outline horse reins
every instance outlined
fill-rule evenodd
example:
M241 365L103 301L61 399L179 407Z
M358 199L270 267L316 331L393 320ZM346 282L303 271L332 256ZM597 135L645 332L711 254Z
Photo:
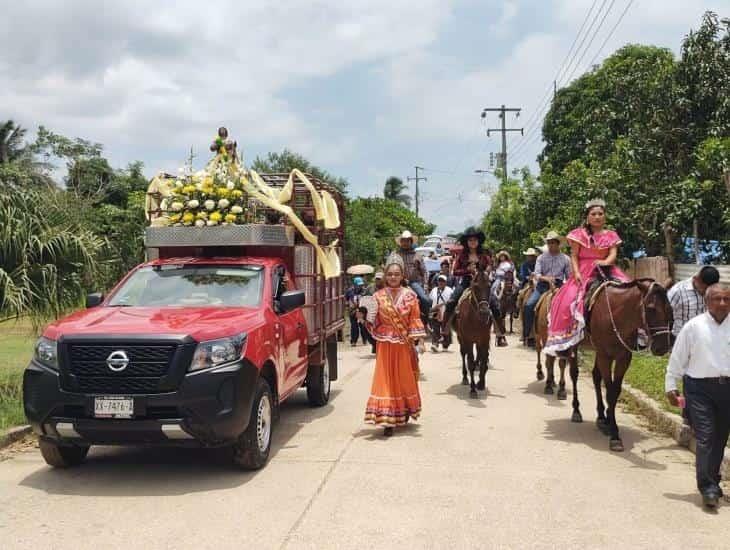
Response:
M649 295L654 287L658 285L656 282L652 282L646 294L642 299L640 304L642 319L642 327L646 332L648 340L646 348L650 349L655 336L666 334L670 339L671 329L670 325L655 326L648 326L646 319L646 299ZM614 334L623 347L630 353L642 353L637 344L637 349L631 348L624 340L621 335L615 322L608 294L608 286L604 290L609 316ZM657 330L653 334L652 330ZM671 340L668 341L671 345Z

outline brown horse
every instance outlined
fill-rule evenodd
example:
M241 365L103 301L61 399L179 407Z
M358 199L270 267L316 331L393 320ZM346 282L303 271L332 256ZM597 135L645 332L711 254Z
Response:
M514 284L514 278L513 273L509 272L500 286L498 293L498 297L500 306L500 312L503 320L505 320L509 314L509 334L513 334L513 321L516 316L517 308L517 290Z
M471 385L470 396L477 397L477 390L484 390L486 386L486 375L488 367L490 348L490 338L493 319L489 305L491 290L488 272L478 270L471 283L469 296L461 301L455 323L462 361L462 385ZM479 369L479 382L475 385L475 370L478 363ZM476 360L474 354L474 345L477 349ZM470 376L470 381L467 377L467 364Z
M609 437L609 448L613 451L624 451L615 417L615 408L621 392L623 378L630 365L633 353L637 351L640 329L646 334L650 351L655 355L663 355L671 349L672 342L671 329L673 318L665 287L651 279L641 279L622 284L610 284L601 288L593 298L594 305L587 323L586 331L595 349L595 361L592 373L597 401L597 427ZM573 410L571 421L582 422L577 390L578 367L577 346L570 350L570 373L573 385ZM607 410L604 404L601 389L601 380L606 385Z
M537 356L537 380L543 380L545 377L542 370L541 358L543 349L547 340L548 332L548 317L553 298L558 289L551 283L551 288L542 296L535 309L534 324L535 345ZM544 390L544 394L553 395L555 384L554 372L555 356L546 355L545 360L545 366L547 373L547 378ZM566 358L559 358L560 377L557 395L557 399L562 400L567 399L567 395L565 378Z

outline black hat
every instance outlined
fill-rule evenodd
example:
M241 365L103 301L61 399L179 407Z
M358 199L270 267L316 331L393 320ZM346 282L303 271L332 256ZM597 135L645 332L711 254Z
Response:
M476 237L479 242L479 246L483 245L486 239L484 232L472 226L466 229L459 239L459 243L464 247L467 247L467 242L470 237Z

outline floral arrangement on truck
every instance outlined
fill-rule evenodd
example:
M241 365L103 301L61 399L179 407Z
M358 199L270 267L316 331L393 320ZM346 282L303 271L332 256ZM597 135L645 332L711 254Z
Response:
M267 211L275 211L279 218L286 218L315 250L320 268L325 278L338 277L341 271L340 258L336 251L337 240L323 246L301 217L289 204L293 196L295 184L304 186L309 193L314 211L315 222L321 222L326 230L340 228L339 208L332 194L327 189L317 189L307 175L296 169L291 172L284 186L280 188L269 186L256 171L246 169L237 152L237 143L229 138L227 128L221 127L210 148L216 155L202 170L194 171L191 165L181 168L176 177L161 172L151 182L147 193L146 210L151 227L189 228L193 230L208 230L217 226L256 224L267 222Z

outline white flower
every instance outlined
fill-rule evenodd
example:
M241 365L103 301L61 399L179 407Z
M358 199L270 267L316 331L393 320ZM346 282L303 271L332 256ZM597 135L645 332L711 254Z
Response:
M182 210L184 205L180 202L173 202L171 205L171 209L176 212Z
M185 169L184 167L180 167L178 170L179 175L180 174L184 174L185 173Z
M218 201L218 207L222 209L223 209L227 208L230 204L230 201L224 198Z
M214 220L209 220L205 223L209 226L214 226L218 224L218 222Z
M194 199L189 201L188 200L187 206L190 208L198 208L199 206L199 201Z
M201 227L205 226L206 222L203 220L200 219L195 221L195 226L197 227Z
M175 185L176 188L180 188L183 187L184 184L183 183L181 180L176 180Z
M234 214L240 214L243 212L243 208L241 206L235 205L231 208L231 212Z
M226 185L227 189L230 190L236 189L235 188L235 183L229 180Z
M210 200L206 200L204 203L205 208L210 211L214 209L216 205L215 201L208 199Z

